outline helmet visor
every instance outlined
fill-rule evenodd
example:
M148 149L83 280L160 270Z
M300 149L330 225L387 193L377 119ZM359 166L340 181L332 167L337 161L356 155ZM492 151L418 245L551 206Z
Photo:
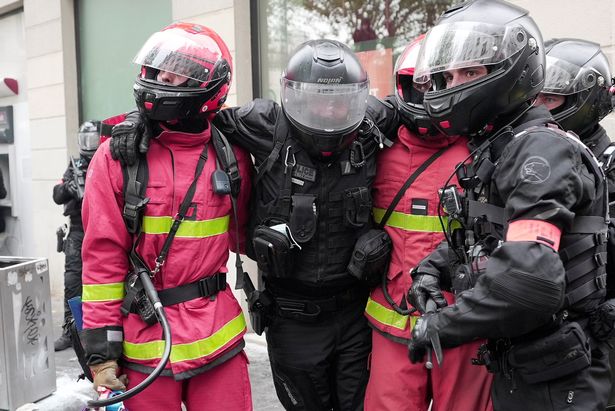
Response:
M361 83L345 84L326 84L297 82L283 78L281 94L282 103L286 113L295 121L305 127L316 130L332 133L343 131L356 125L364 118L367 106L367 98L369 90L369 80Z
M556 57L547 55L546 58L546 77L543 92L552 94L569 95L591 88L595 85L599 74L595 72L590 68L585 67L581 67L568 61L563 60Z
M79 146L82 150L91 151L96 150L99 145L100 141L100 137L99 133L95 132L81 132L78 136L78 140Z
M435 26L427 33L419 54L414 79L416 83L423 84L430 81L431 75L448 70L466 68L481 65L487 66L500 63L510 58L524 48L529 38L521 26L504 26L473 22L455 22Z
M198 36L198 43L194 38L190 38L184 30L172 29L156 33L151 36L137 54L133 61L138 65L145 66L193 79L200 82L220 80L217 78L211 78L211 73L216 63L221 58L222 53L215 41L207 36Z

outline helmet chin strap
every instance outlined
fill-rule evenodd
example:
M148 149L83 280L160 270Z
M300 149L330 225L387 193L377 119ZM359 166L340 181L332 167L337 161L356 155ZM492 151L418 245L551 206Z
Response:
M192 118L178 119L164 122L164 126L170 130L191 133L201 133L209 128L209 123L204 118L198 117L190 117Z

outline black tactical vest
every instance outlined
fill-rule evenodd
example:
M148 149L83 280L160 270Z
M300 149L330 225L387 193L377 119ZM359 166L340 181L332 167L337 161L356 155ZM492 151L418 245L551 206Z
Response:
M292 257L287 265L283 281L295 280L307 286L317 287L326 286L343 286L357 283L346 271L356 241L360 235L368 230L371 222L371 189L376 171L376 143L371 133L359 133L358 140L330 161L312 159L293 136L287 126L277 124L274 138L279 144L277 158L269 165L254 188L252 207L256 217L250 220L248 248L249 255L255 227L262 224L269 226L284 223L288 223L295 245L292 250ZM280 280L262 273L269 282ZM286 123L283 115L277 121ZM266 163L259 167L267 167Z

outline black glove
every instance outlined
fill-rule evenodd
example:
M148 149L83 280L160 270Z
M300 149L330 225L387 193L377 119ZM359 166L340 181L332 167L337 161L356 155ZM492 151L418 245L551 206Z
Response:
M439 278L430 274L423 274L413 271L411 274L413 281L412 285L408 293L408 302L422 314L427 311L426 304L428 299L433 299L439 309L448 306L448 304L441 290Z
M434 313L427 313L420 317L417 321L413 329L411 338L408 344L409 358L412 363L422 362L427 352L427 349L430 348L431 342L429 336L429 320L433 317Z
M66 183L65 184L66 189L70 196L74 198L79 200L80 198L79 193L76 182L75 181L71 179Z
M119 160L122 166L135 164L139 154L145 154L149 148L149 141L151 137L151 129L149 121L137 111L128 114L124 121L114 126L111 134L112 138L110 144L111 155L114 160Z

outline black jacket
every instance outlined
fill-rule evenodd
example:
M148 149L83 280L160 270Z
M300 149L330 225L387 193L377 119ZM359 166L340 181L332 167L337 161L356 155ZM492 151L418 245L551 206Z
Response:
M553 248L538 241L505 241L505 233L509 223L519 220L538 220L552 224L562 231L560 251L584 236L574 233L575 216L596 216L605 228L606 199L604 181L595 165L591 165L583 154L585 147L572 139L543 126L531 128L528 132L518 132L526 128L524 124L540 122L543 117L547 123L550 117L544 108L533 108L514 124L516 135L509 134L491 148L491 161L496 165L488 185L487 202L497 207L503 207L503 224L488 234L502 241L491 253L484 272L478 279L475 287L457 295L456 303L443 309L435 315L429 326L436 328L444 345L454 346L479 338L498 338L523 336L550 322L553 315L565 307L582 317L604 300L605 289L597 285L580 301L574 302L568 294L577 284L568 284L563 260ZM439 272L447 275L446 262L449 254L444 244L419 265L418 272ZM596 279L592 276L588 286L593 286Z

